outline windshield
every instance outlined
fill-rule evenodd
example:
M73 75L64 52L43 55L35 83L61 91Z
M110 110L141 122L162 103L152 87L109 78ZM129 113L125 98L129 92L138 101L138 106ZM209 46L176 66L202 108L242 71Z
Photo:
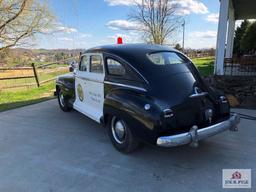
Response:
M178 53L174 52L158 52L156 53L148 54L147 56L151 62L152 62L157 65L162 65L179 64L183 64L188 62L188 58L187 60L185 57Z

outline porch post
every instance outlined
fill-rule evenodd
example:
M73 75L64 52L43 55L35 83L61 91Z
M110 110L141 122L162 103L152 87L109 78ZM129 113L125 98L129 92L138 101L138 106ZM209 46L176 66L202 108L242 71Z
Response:
M226 58L232 58L233 56L233 49L234 41L235 25L235 20L234 9L231 5L230 7L229 12L229 17L228 32L227 43Z
M220 3L220 12L219 17L218 32L217 39L216 54L215 65L215 69L214 73L217 75L224 75L224 62L225 48L226 42L227 28L227 24L229 8L229 1L231 0L221 0Z

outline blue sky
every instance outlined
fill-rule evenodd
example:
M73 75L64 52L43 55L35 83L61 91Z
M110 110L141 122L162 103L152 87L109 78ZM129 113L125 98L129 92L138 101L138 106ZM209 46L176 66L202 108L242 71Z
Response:
M94 46L105 44L111 44L115 43L118 36L122 36L124 40L124 43L138 43L142 42L139 34L133 30L136 25L127 19L127 15L129 14L133 6L133 0L54 0L49 1L50 8L57 18L58 25L57 28L62 30L60 32L49 35L40 36L36 46L38 48L45 48L49 49L62 48L74 49L75 48L88 48ZM219 0L172 0L180 6L179 14L184 16L186 23L186 31L185 46L191 48L208 48L215 47L217 30L219 6ZM181 43L182 37L179 32L175 37L176 41Z

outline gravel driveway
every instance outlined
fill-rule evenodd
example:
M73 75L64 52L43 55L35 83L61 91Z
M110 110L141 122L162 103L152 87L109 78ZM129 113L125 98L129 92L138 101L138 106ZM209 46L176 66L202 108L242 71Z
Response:
M256 191L256 121L242 120L237 133L226 132L201 142L199 148L192 148L187 146L169 149L164 149L146 145L141 146L136 152L129 155L125 155L118 152L113 148L104 129L98 124L77 112L65 113L60 110L55 99L46 102L0 113L0 192L36 192L91 191L116 191L120 192L127 191L175 191L180 192L187 191L192 192L227 191L222 188L222 168L247 168L252 169L252 190L239 189L234 191ZM243 113L256 116L256 111L244 110L236 110Z

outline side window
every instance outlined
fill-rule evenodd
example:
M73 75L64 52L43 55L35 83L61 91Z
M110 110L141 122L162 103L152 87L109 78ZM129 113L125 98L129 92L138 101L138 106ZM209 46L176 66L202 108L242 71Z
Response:
M103 64L102 57L99 55L92 55L90 58L90 72L97 73L103 73Z
M122 64L121 64L117 61L113 59L109 58L107 58L107 65L108 73L111 75L121 76L125 75L125 69Z
M88 63L88 58L85 54L83 57L82 55L81 61L79 67L79 71L87 71Z

